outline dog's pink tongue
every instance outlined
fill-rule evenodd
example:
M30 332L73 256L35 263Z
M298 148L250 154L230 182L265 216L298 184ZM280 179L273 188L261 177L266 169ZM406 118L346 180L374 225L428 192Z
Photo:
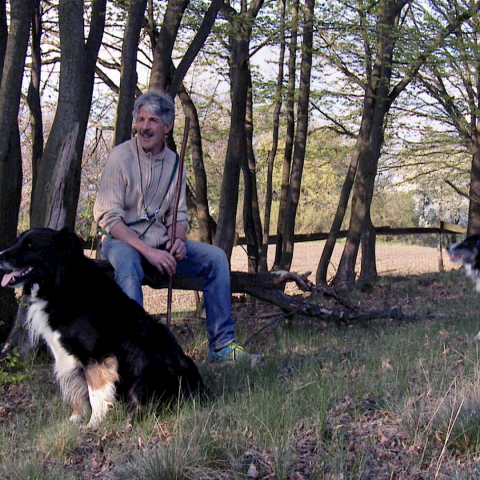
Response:
M4 275L1 282L1 286L3 287L7 286L7 285L12 278L14 277L17 272L14 271L14 272L9 273Z

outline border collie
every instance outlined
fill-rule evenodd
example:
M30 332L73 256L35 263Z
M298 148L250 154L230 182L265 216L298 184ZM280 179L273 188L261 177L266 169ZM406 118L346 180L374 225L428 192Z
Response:
M130 409L147 405L151 401L167 404L181 395L188 397L203 391L203 381L193 360L186 355L176 340L166 327L152 318L91 260L85 256L79 238L70 228L58 231L40 228L29 230L20 235L14 245L0 253L0 269L8 272L2 277L1 286L22 287L30 302L26 321L32 343L36 344L40 337L44 339L54 357L54 371L64 399L72 406L71 422L80 422L85 415L88 400L91 408L91 416L87 426L93 427L103 420L108 410L118 397L123 398Z
M474 280L476 291L480 293L480 235L476 234L467 237L466 239L461 242L453 244L446 249L450 257L453 262L461 264L465 269L466 275ZM480 341L480 331L474 338L475 343Z

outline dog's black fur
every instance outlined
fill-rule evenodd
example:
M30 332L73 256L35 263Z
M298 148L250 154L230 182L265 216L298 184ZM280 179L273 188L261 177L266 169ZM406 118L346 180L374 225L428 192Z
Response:
M30 335L34 342L43 336L55 359L55 373L65 400L71 403L73 411L70 421L80 421L85 414L85 407L89 399L92 412L88 426L95 426L101 421L117 397L125 399L130 407L142 406L153 401L170 402L180 394L188 396L204 391L202 379L192 359L186 356L179 344L166 327L152 318L134 301L124 294L117 284L98 268L94 261L85 256L79 239L71 229L65 228L59 231L48 229L32 229L20 235L14 245L0 253L0 269L7 271L1 286L23 287L23 292L30 300L27 319Z
M460 264L465 267L466 274L474 280L476 285L476 289L480 292L480 235L476 234L467 237L466 239L461 242L450 245L447 249L448 252L452 261Z

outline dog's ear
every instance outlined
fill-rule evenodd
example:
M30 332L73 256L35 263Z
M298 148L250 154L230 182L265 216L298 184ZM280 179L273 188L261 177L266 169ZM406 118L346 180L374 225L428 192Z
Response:
M83 255L83 248L79 238L71 227L65 226L61 230L57 231L54 237L56 244L58 248L58 252L66 259L78 256L79 255Z

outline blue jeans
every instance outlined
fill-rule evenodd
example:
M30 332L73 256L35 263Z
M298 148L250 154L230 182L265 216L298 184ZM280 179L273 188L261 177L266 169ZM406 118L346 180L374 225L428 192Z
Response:
M231 296L229 264L225 253L222 249L205 243L187 240L186 244L187 256L176 264L176 273L195 278L202 277L204 281L204 287L203 291L206 314L206 323L209 341L209 349L214 350L221 349L235 340L235 323L231 314ZM128 296L143 306L142 282L144 274L141 255L131 246L123 242L107 236L103 241L100 247L101 257L106 260L115 268L115 281Z

